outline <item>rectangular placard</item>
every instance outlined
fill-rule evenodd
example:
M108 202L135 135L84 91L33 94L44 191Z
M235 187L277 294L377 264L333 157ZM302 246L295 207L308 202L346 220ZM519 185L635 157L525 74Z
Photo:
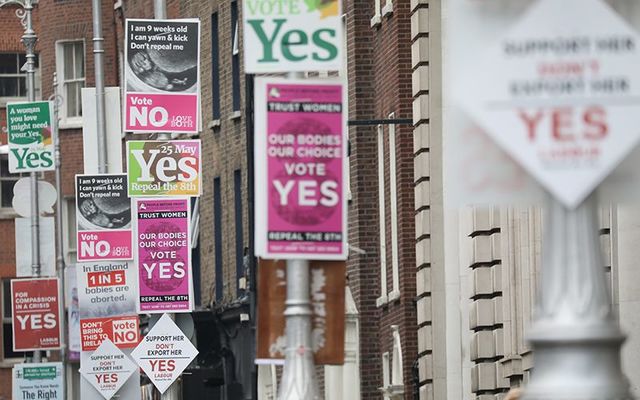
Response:
M155 196L201 196L201 140L176 140L174 141L127 141L127 148L128 193L130 197Z
M55 400L59 400L63 399L64 387L64 367L62 362L52 362L51 363L25 364L16 364L13 368L13 399L18 400L31 400L36 399Z
M57 278L35 278L31 279L11 279L11 291L13 318L13 351L46 350L59 349L61 345L61 334L59 300L59 282Z
M242 2L243 6L244 36L244 60L246 73L268 73L306 71L340 71L343 63L343 39L342 0L272 2L268 0L248 0ZM235 44L240 30L235 29Z
M125 131L137 133L166 132L197 133L199 129L200 63L200 21L195 19L167 20L127 19L125 25L125 99L124 103Z
M48 101L40 101L38 102L23 102L7 103L7 127L9 156L9 173L22 173L55 170L52 121L53 111L53 103Z
M76 214L78 261L121 260L131 260L133 256L132 244L131 202L127 193L127 174L101 174L99 175L76 175Z
M137 233L137 258L139 287L138 308L138 313L190 312L193 308L193 289L190 256L191 251L189 227L190 219L189 200L184 198L145 199L139 198L135 202Z
M343 84L339 81L288 80L269 78L258 78L256 82L255 106L256 124L255 137L256 255L266 259L302 259L345 260L347 255L346 234L346 164L347 142Z

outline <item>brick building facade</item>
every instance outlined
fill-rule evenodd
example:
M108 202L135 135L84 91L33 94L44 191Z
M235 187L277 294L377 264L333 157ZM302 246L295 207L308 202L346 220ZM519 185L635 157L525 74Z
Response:
M413 398L414 384L413 372L417 354L417 338L415 326L415 269L413 146L411 123L411 100L410 17L409 3L398 1L386 3L354 0L346 2L346 16L348 60L349 109L351 154L350 158L352 199L349 209L349 243L367 253L350 252L348 277L360 318L360 381L362 398L390 398ZM394 335L391 326L397 326L401 346L402 364L394 366ZM403 376L394 383L393 374ZM396 345L395 359L400 356Z
M75 197L74 175L83 171L80 88L95 86L93 57L88 56L93 52L92 11L90 2L79 1L61 2L51 0L40 0L34 8L33 15L34 29L38 38L36 49L38 64L36 75L36 99L48 99L53 93L53 74L57 72L60 94L64 97L61 107L60 136L62 164L62 203L65 258L67 264L75 262ZM7 292L9 279L16 276L15 263L14 220L16 216L11 207L11 186L2 184L3 199L0 224L5 240L0 250L0 277L3 281L3 306L5 322L10 296ZM24 54L25 50L20 40L24 30L16 14L17 6L0 7L0 23L3 27L0 42L0 53L4 57L14 54ZM11 399L11 368L14 363L23 361L22 357L11 352L11 330L5 327L2 332L3 352L0 367L0 398ZM105 86L115 86L118 82L118 73L115 40L115 35L105 34ZM4 86L0 99L0 125L2 129L2 144L6 144L6 132L5 107L6 101L26 100L26 91L7 96L8 86ZM105 32L113 32L114 20L113 5L104 1L102 12ZM79 380L77 362L71 362L67 370L67 383L70 388L77 388ZM6 175L6 153L3 152L2 176L3 182L17 178ZM54 173L45 173L44 177L48 182L54 183Z

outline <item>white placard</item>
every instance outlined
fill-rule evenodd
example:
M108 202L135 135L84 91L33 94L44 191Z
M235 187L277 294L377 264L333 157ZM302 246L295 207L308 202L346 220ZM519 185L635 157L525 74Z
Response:
M136 363L141 367L159 391L164 393L198 354L197 349L175 323L166 313L162 316L131 354Z
M341 70L343 55L343 35L342 0L304 1L291 1L277 4L266 0L248 0L243 2L244 69L246 73L265 73L303 71L320 71ZM236 24L234 34L234 55L238 50L239 30Z
M45 399L57 400L63 398L64 380L64 370L62 362L50 362L52 363L26 364L18 364L13 367L13 399L18 400Z
M543 0L532 4L508 31L495 34L498 26L497 17L486 18L491 8L490 4L474 8L459 0L450 6L453 13L461 15L464 8L478 20L482 17L484 26L494 45L483 50L478 65L471 69L461 54L460 40L456 41L450 56L452 76L445 80L451 84L454 100L479 126L474 129L472 124L458 125L458 135L483 129L510 157L517 161L549 191L567 206L577 206L633 150L640 140L640 130L633 121L640 108L640 77L634 66L640 64L640 38L635 30L605 3L599 0L573 0L565 1ZM500 14L523 9L523 2L508 10L494 10ZM449 118L444 127L457 125ZM472 24L464 25L470 30L478 28ZM521 180L523 187L530 186L526 180Z
M89 382L108 400L112 398L131 376L137 368L135 364L119 349L109 340L106 338L94 353L90 355L88 359L84 360L80 369L82 376Z

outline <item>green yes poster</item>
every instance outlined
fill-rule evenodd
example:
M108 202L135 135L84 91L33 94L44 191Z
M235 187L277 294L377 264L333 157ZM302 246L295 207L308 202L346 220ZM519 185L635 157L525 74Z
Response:
M9 172L16 173L47 171L55 169L54 159L53 132L52 126L53 104L47 101L7 103L7 125L9 156Z
M342 0L290 0L284 1L262 0L244 0L243 4L244 42L244 53L245 73L273 73L303 71L337 71L342 70L343 44ZM238 32L236 29L234 43L237 43Z

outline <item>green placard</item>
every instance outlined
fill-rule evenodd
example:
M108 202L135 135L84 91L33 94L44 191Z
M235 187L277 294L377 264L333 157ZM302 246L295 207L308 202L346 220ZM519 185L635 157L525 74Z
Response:
M172 140L170 141L127 141L127 156L128 192L129 197L150 196L201 196L201 145L200 140Z
M55 170L54 158L53 133L52 125L53 103L46 101L34 102L7 103L7 124L9 155L9 172L16 173Z
M27 380L53 379L57 376L56 366L47 366L45 367L25 367L23 370L23 378Z

